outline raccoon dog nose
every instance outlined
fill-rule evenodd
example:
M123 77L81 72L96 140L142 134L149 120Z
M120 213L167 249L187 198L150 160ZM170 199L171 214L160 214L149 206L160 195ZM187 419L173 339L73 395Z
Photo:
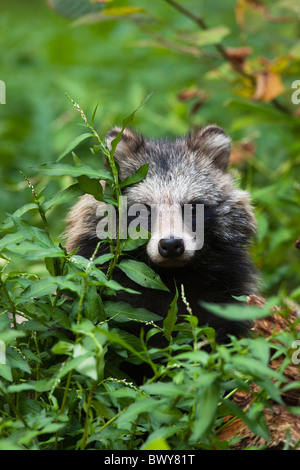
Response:
M165 258L172 258L179 257L184 251L184 243L182 239L178 238L169 238L167 239L161 239L159 242L158 246L158 250L161 256Z

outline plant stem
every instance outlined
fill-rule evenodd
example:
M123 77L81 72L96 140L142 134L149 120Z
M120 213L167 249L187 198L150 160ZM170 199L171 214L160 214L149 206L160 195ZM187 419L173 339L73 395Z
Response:
M117 201L118 207L119 209L119 205L121 193L118 170L115 163L113 155L114 155L114 151L109 151L106 145L102 140L95 129L88 121L84 111L80 108L79 104L74 101L68 94L66 94L69 99L73 104L75 108L79 111L82 118L86 126L91 132L98 142L100 147L108 162L112 172L113 178L113 191ZM119 226L118 229L117 238L115 246L112 250L114 257L110 262L107 273L107 278L111 279L114 270L117 264L119 257L121 253L121 243L119 233ZM93 121L94 115L92 119Z
M96 431L99 433L113 422L123 413L129 408L127 407L125 407L109 420L98 430Z
M84 450L86 446L86 442L88 434L89 416L90 409L92 401L94 389L96 384L96 381L93 381L89 391L88 399L87 403L86 414L85 420L83 438L82 436L81 450Z
M0 285L4 292L8 300L12 311L11 311L14 327L15 330L17 330L16 311L15 305L14 304L10 296L6 286L5 283L6 282L0 281ZM18 339L17 337L17 341L18 343Z
M62 414L64 410L66 404L68 391L69 389L71 378L72 377L73 369L71 369L68 374L67 380L64 393L62 402L60 410L60 414Z
M34 199L34 203L37 204L39 212L40 215L42 220L45 232L49 235L49 230L48 223L46 217L45 212L43 208L40 203L38 194L35 191L35 189L33 185L26 175L21 171L19 169L20 174L24 177L27 182L28 186L32 193Z
M61 407L59 413L62 414L64 410L66 404L68 391L70 384L71 379L73 371L72 369L71 369L68 374L67 380L64 393L63 398L61 405ZM57 450L58 439L59 435L59 431L57 431L55 437L54 449Z
M242 67L240 63L232 57L229 56L225 48L222 44L218 43L219 44L215 44L215 47L223 57L227 61L228 61L235 70L244 76L248 78L253 82L255 82L255 77L245 72ZM169 4L176 9L182 13L193 21L204 30L209 29L203 18L199 17L195 15L189 10L184 7L173 0L164 0Z
M206 29L208 28L204 21L201 17L198 17L195 15L190 11L184 7L173 0L165 0L166 2L172 6L198 24L202 29Z

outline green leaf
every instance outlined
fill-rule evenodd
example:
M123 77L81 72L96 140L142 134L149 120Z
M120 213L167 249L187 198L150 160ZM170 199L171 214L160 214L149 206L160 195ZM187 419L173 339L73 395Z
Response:
M51 351L55 354L61 354L65 355L66 354L70 354L73 350L73 348L74 344L70 342L66 341L60 340L52 347Z
M51 248L46 248L42 246L38 245L34 242L24 241L18 245L14 244L8 245L5 248L5 250L21 255L25 259L31 260L35 260L47 257L48 258L57 258L66 256L64 252L59 247Z
M115 256L111 253L106 253L108 254L101 255L93 260L92 264L91 261L79 255L74 255L70 258L71 262L80 267L85 269L89 266L95 266L104 264L114 257ZM98 269L96 268L97 269L92 268L91 271L92 275L94 273L96 277L100 276L99 279L105 281L106 277L104 273Z
M91 120L91 127L95 126L94 125L94 121L98 107L98 102L96 106L95 106L93 114Z
M171 450L171 448L167 442L164 438L154 438L151 439L151 441L149 437L147 441L142 448L142 450Z
M24 291L17 300L20 301L36 297L41 297L47 295L54 294L57 288L59 288L62 290L70 290L77 294L81 291L81 287L78 283L71 281L72 278L68 276L65 277L61 276L49 276L34 282L27 288Z
M82 175L77 177L80 189L86 193L89 194L93 195L96 200L101 201L103 200L103 189L101 184L99 180L90 178L86 175Z
M129 237L125 240L123 248L122 252L123 251L131 251L135 250L141 246L142 246L150 239L151 235L148 231L145 231L142 227L139 235L141 235L139 238L133 239Z
M46 378L48 379L35 380L17 384L13 384L8 387L8 393L12 393L29 390L34 390L38 392L43 392L51 390L55 382L55 378Z
M231 415L240 418L248 427L253 433L258 435L262 437L267 440L269 439L269 433L265 426L258 425L257 420L251 419L245 411L241 409L238 404L231 401L232 400L225 399L220 395L220 401L222 405L220 409L222 416Z
M94 260L93 263L95 265L101 265L106 263L114 257L113 253L106 253L108 254L101 255Z
M6 344L7 345L14 341L17 338L26 336L26 333L23 331L17 330L13 328L10 328L8 324L8 327L2 331L0 333L0 340ZM12 321L11 319L10 322Z
M41 246L45 248L52 248L59 249L53 242L47 233L41 229L30 225L28 222L22 219L14 217L15 216L10 216L17 228L19 233L20 233L28 240L37 242Z
M189 442L194 442L199 440L208 430L212 424L215 417L218 404L220 396L220 392L219 387L217 380L217 374L213 373L207 373L200 377L202 382L197 392L196 399L195 418L192 427L193 431Z
M30 374L31 370L25 359L17 352L11 348L7 348L6 355L7 360L11 367L12 368L21 370Z
M122 323L123 322L131 321L131 320L143 322L153 322L158 321L162 319L162 317L143 308L135 308L128 304L124 302L120 302L106 301L104 305L105 312L109 318L114 317L114 321Z
M218 44L222 42L222 41L230 32L229 28L225 26L219 26L212 28L204 30L203 30L197 33L195 41L196 45L200 47L213 44Z
M233 360L235 368L243 373L248 374L252 376L257 378L272 377L284 383L286 380L283 375L279 372L271 368L265 364L265 358L263 358L264 362L260 360L242 355L236 355Z
M270 357L270 345L266 340L265 338L256 338L255 340L251 340L249 343L249 347L254 357L262 362L266 365L268 365Z
M175 434L179 433L179 436L182 432L182 426L170 425L172 426L163 426L157 429L152 433L148 436L146 442L142 445L141 450L170 450L170 447L166 441L166 439L174 435Z
M18 243L24 240L24 236L20 233L16 232L17 233L9 234L8 234L1 239L0 242L0 251L1 251L9 245L13 244Z
M140 359L144 360L144 358L137 350L139 344L139 340L136 336L131 334L124 331L119 330L118 333L104 329L103 325L102 327L97 327L97 331L105 336L110 341L115 343L119 345L124 349L130 352L135 356L139 357Z
M82 142L88 138L93 137L95 136L91 133L85 133L78 136L71 142L67 145L65 149L59 156L57 160L58 161L59 161L65 156L69 153L75 148Z
M73 350L73 357L74 359L82 357L82 361L78 363L75 367L77 371L93 380L97 380L98 376L97 369L97 363L94 355L89 351L80 343L75 343Z
M162 282L159 276L148 266L144 263L133 260L122 260L117 266L132 280L138 284L144 287L166 291L170 291Z
M104 285L110 289L114 290L115 291L123 290L123 291L134 294L140 294L140 292L129 288L126 288L121 285L117 282L113 280L109 280L109 281L97 283L100 285Z
M123 188L130 185L135 184L143 180L146 176L148 172L149 166L148 162L147 164L142 165L136 172L130 175L120 184L120 188Z
M105 274L99 269L95 267L91 269L89 273L91 280L89 281L89 285L102 285L107 287L116 291L123 290L129 293L138 294L140 293L132 289L126 288L121 285L115 280L108 280ZM75 256L70 259L75 261L75 265L79 261L82 267L86 267L89 261L81 257L75 255ZM70 275L67 279L71 279L75 278L74 275ZM106 255L102 255L105 256L110 257L110 253ZM96 264L96 258L92 264ZM83 275L83 273L79 273L76 275Z
M25 299L37 297L40 297L54 293L55 289L57 288L57 284L54 280L53 278L49 277L48 278L42 279L34 282L21 294L20 299L25 298Z
M178 290L176 285L175 283L176 292L173 301L171 302L169 310L166 317L163 322L163 330L165 338L170 342L172 338L172 332L177 320L178 306L177 307L178 295Z
M135 422L139 415L145 413L149 413L151 409L155 408L159 402L152 397L150 398L139 399L128 407L126 411L119 416L116 421L119 427L123 426L127 426L129 422L130 423Z
M186 390L185 386L183 383L181 386L175 383L171 382L165 383L161 382L158 382L154 383L146 384L140 387L149 395L158 395L165 396L170 398L174 398L181 395L184 395Z
M91 285L101 285L113 290L116 291L122 290L133 294L139 294L139 292L135 290L128 288L124 287L116 281L114 280L108 280L103 272L96 268L95 268L90 271L90 273L91 279L88 284Z
M150 97L153 94L151 93L145 97L137 108L128 116L123 120L122 125L122 129L112 141L111 144L111 149L110 153L113 155L117 146L117 145L121 140L124 129L131 123L136 113L146 102Z
M6 437L2 439L0 439L0 451L4 450L8 451L7 450L13 451L16 450L24 450L24 446L20 445L15 442L15 437Z
M23 215L29 211L38 209L38 205L35 203L28 203L23 206L15 211L12 215L17 218L21 217ZM12 227L14 224L11 218L12 217L8 217L1 225L1 230L6 230Z
M266 317L270 315L270 309L271 301L261 307L248 305L241 302L233 304L219 304L207 303L202 301L198 303L209 311L219 316L228 320L244 321L245 320L253 320Z
M105 315L101 297L100 297L98 292L96 286L92 285L87 287L86 295L84 302L84 308L85 316L94 323L98 323L101 321L105 321Z
M76 323L72 324L72 331L75 333L79 333L83 334L91 332L94 328L94 324L88 319L84 318L80 323Z
M293 299L298 299L296 298L300 297L300 287L299 287L295 289L291 292L290 297Z
M93 2L89 0L51 0L50 7L56 11L56 12L64 17L71 18L71 19L78 18L84 15L90 14L93 12L97 12L105 7L105 2L104 4Z
M42 206L44 211L46 212L52 208L53 206L57 206L66 202L70 200L74 200L83 193L78 183L72 185L64 190L54 195L50 198L45 201Z
M94 169L86 165L74 166L70 164L53 162L48 164L43 164L37 167L36 169L39 173L44 174L51 176L59 176L68 175L74 177L78 177L82 175L87 176L91 178L97 178L105 180L112 181L113 179L111 173L107 171L102 169L98 170L94 170Z
M11 370L11 366L7 363L5 364L1 364L0 362L0 377L1 377L10 382L12 382L13 379Z
M208 364L209 358L209 354L204 351L200 350L198 351L194 351L186 352L176 355L176 360L180 361L181 360L182 360L193 363L199 363L205 366Z

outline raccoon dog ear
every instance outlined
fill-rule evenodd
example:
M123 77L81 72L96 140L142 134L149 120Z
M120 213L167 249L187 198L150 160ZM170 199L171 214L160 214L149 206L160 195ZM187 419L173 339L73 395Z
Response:
M116 152L116 156L121 153L122 158L131 157L135 155L140 149L144 144L144 138L137 135L130 129L126 128L125 129L122 134L120 142L117 145ZM112 142L122 130L121 127L115 127L108 132L106 138L106 143L109 150L112 148L111 144Z
M194 135L188 137L187 142L189 149L193 151L198 152L201 157L203 155L210 158L215 164L219 168L223 170L227 169L229 163L231 150L231 140L223 129L215 125L211 125L202 129Z

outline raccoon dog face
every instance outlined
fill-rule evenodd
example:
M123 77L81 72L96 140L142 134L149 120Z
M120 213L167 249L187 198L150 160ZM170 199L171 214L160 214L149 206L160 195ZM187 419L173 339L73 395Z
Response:
M167 268L181 267L202 257L211 250L220 251L226 246L238 249L247 244L255 229L255 224L247 193L236 188L232 177L226 172L229 162L231 147L230 139L224 131L217 126L213 125L200 130L196 135L178 139L173 142L166 140L150 140L136 134L129 129L125 129L121 140L117 146L114 157L120 168L120 176L122 181L145 163L150 163L147 177L139 183L126 189L128 207L135 204L142 204L145 209L144 216L148 222L147 228L151 233L151 237L146 246L147 254L150 261L156 265ZM111 143L121 129L115 128L107 134L107 146L111 149Z

